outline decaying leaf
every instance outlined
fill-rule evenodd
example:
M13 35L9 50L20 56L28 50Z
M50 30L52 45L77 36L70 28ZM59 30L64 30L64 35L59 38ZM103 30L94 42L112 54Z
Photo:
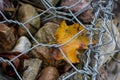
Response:
M71 62L74 63L79 62L78 58L77 57L77 52L76 54L78 48L79 49L87 49L88 41L89 43L88 37L85 36L85 31L86 33L85 29L81 34L78 35L80 36L78 36L68 43L66 45L62 46L61 47L63 51ZM55 36L56 39L58 44L62 44L69 40L70 39L77 33L83 29L83 27L77 23L75 23L72 25L67 25L65 21L63 21L60 25L56 32L54 36ZM60 60L60 59L64 59L60 52L57 52L57 57L56 55L55 59Z

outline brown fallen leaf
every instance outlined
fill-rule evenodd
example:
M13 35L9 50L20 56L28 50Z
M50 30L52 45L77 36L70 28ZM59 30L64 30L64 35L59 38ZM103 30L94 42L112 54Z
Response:
M87 49L88 41L89 43L88 37L85 36L86 31L84 30L79 36L75 38L71 41L65 45L63 46L61 46L61 47L63 51L71 62L74 63L79 62L79 60L78 60L76 51L79 49ZM65 21L63 21L60 25L55 34L54 35L57 41L57 44L62 44L69 40L70 39L77 33L83 29L83 27L77 23L75 23L72 25L67 25ZM55 59L58 60L64 59L60 52L57 52L57 56L54 56Z
M1 62L0 64L2 65L2 69L4 72L5 73L9 75L10 76L15 76L15 73L11 65L6 62ZM22 67L21 61L25 59L28 59L29 57L29 56L25 54L23 55L18 58L17 58L14 60L12 62L18 72L19 71L21 70L21 65ZM17 56L18 55L22 53L20 52L14 52L8 51L10 52L4 52L0 53L0 57L10 60L11 60Z

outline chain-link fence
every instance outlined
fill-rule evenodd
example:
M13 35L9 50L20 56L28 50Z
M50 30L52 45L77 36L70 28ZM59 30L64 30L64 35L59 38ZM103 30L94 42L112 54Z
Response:
M75 71L66 76L59 78L59 80L68 80L74 76L76 74L82 74L83 78L83 80L101 80L100 75L98 70L100 65L103 64L99 61L101 61L100 57L106 55L111 55L117 52L119 52L119 50L115 50L115 49L110 53L105 52L101 52L101 46L104 46L113 42L114 43L115 41L115 46L119 48L118 42L117 41L115 32L113 30L114 26L112 19L113 21L113 16L114 14L112 12L113 4L113 0L88 0L89 2L86 6L77 12L72 12L71 8L72 8L78 4L81 3L82 0L79 0L74 4L68 7L69 6L66 6L54 7L49 1L45 0L41 0L42 3L46 9L43 12L36 16L28 20L23 23L20 22L16 20L13 20L7 19L5 15L4 15L1 10L0 13L1 15L4 19L5 20L0 22L1 23L13 23L19 25L19 27L23 27L28 33L31 38L36 44L36 45L30 48L30 49L23 52L11 60L3 59L5 58L0 57L0 61L3 62L8 62L13 68L19 79L22 80L21 76L19 74L12 63L14 60L22 55L27 53L33 49L39 46L54 47L59 49L66 60L72 67L74 70ZM89 34L89 41L88 48L84 53L85 56L86 54L86 57L83 62L84 62L84 65L82 69L81 70L77 69L77 67L73 65L70 61L66 56L63 51L60 47L67 44L68 43L76 37L81 34L82 31L79 32L72 37L68 41L64 43L59 45L57 44L44 44L39 42L34 38L29 30L25 25L26 24L30 22L32 20L42 16L47 13L49 13L40 21L46 21L55 18L55 17L63 19L67 21L76 22L80 24L84 29L85 31L86 29ZM89 9L93 9L94 13L94 19L88 25L84 25L78 18L78 16L87 10ZM112 36L112 40L109 40L108 38L107 42L103 43L103 36L107 33ZM96 44L94 46L93 43L94 37L94 32L98 32L96 40L98 40ZM101 18L101 24L100 28L97 28L96 25L95 25L98 20L98 18ZM90 64L92 60L91 57L92 54L93 58L92 56L93 60L94 58L93 62L94 60L92 67ZM63 10L67 10L69 12L63 12ZM104 49L109 49L109 47L108 47ZM109 24L108 22L109 20Z

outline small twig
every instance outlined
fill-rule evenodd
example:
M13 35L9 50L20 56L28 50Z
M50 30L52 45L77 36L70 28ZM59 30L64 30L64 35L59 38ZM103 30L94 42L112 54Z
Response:
M16 8L4 8L4 11L7 12L15 12L16 10Z

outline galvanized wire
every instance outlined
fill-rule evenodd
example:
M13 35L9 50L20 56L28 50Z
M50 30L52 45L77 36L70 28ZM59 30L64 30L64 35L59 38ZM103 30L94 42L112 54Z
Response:
M113 0L105 0L107 1L101 0L96 0L94 5L94 3L93 0L89 0L89 4L82 9L77 12L72 12L71 8L72 8L78 4L81 3L82 0L79 0L74 4L70 6L65 6L55 7L47 0L41 0L43 4L46 9L46 10L41 13L40 14L29 19L23 23L20 22L16 20L11 20L6 18L6 17L1 10L0 13L0 15L3 17L4 21L0 21L0 23L13 23L19 25L19 27L23 27L28 33L29 35L36 44L36 45L27 50L22 52L22 53L10 60L7 60L1 57L0 56L0 61L3 62L8 62L13 68L16 74L20 80L22 80L22 79L18 73L14 66L11 62L13 61L24 54L28 53L30 51L35 48L39 46L53 47L58 48L61 52L61 53L66 60L72 67L75 71L69 75L62 78L62 80L67 80L76 74L83 74L83 78L84 80L88 80L89 75L91 78L91 80L96 80L99 75L99 70L98 72L99 66L99 62L100 64L99 57L101 56L109 54L112 54L120 51L120 50L116 50L110 53L108 53L100 54L100 47L104 45L108 44L112 41L107 40L109 41L107 43L103 43L102 40L103 35L107 29L110 35L111 34L117 45L117 43L115 37L114 32L109 31L106 23L107 23L108 20L111 20L111 25L113 25L112 18L113 14L112 12ZM24 25L35 19L45 14L46 13L50 13L47 15L42 20L42 21L46 21L52 19L56 17L59 18L73 22L78 22L84 29L79 32L72 37L67 41L64 43L59 45L57 44L44 44L37 41L26 26ZM89 40L88 49L85 53L87 58L84 61L84 65L82 69L81 70L77 69L78 68L71 63L71 62L64 53L62 49L60 47L65 45L72 41L75 38L80 35L82 31L87 30L89 34ZM78 16L90 8L92 8L94 11L94 18L90 25L84 25L78 18ZM98 42L94 47L93 45L93 41L94 31L97 31L98 33ZM102 24L101 28L96 28L95 25L98 19L98 18L102 18ZM93 54L94 62L93 66L90 65L91 61L91 54ZM60 11L64 9L64 10L68 10L68 12L66 12ZM104 4L105 3L107 4Z

